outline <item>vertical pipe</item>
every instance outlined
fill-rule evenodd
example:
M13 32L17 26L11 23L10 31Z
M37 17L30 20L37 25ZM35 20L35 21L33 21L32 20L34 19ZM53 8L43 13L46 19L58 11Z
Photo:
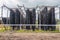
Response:
M59 21L60 19L60 6L59 8Z
M8 18L9 20L8 15L8 9L7 12L6 24L8 24Z
M3 5L1 8L1 18L3 18ZM3 20L2 23L3 25Z

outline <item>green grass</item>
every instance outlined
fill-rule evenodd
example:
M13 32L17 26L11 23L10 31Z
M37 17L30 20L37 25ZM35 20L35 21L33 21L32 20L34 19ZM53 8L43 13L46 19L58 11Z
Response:
M51 31L47 30L49 31L39 30L34 30L36 31L28 30L15 30L15 32L22 33L46 33L44 32L49 33L60 33L60 31L59 30ZM6 32L4 31L11 30L10 28L7 28L7 30L4 29L6 28L2 28L1 27L0 32Z
M22 33L60 33L59 30L51 31L47 30L49 31L39 30L34 30L36 31L28 30L18 30L15 32Z
M8 30L12 30L11 29L10 27L6 28L2 27L1 29L0 27L0 32L4 32Z
M1 29L0 32L4 32L5 30L6 29Z

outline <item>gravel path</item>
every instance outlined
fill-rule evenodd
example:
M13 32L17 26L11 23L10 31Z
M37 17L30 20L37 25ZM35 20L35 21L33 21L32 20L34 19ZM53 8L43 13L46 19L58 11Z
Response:
M0 33L0 40L60 40L60 33Z

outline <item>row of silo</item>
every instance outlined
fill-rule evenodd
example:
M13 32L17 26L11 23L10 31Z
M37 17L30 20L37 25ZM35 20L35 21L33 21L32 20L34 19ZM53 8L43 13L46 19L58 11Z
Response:
M8 23L13 24L36 24L36 9L32 9L32 10L29 9L25 10L26 14L26 18L23 17L23 13L24 14L22 10L17 8L16 9L12 10L14 9L10 9L10 21L9 19L10 22ZM45 7L42 9L42 12L41 10L39 15L38 13L38 24L41 24L41 26L38 26L43 30L51 30L49 29L54 30L55 30L56 27L54 26L42 26L42 24L51 25L55 25L56 24L55 17L55 9L54 8L50 8L50 10L46 10L49 8ZM12 26L13 30L14 30L16 26L19 31L20 27L19 25L17 26L13 25L15 26ZM26 26L26 29L30 30L30 26ZM34 31L36 26L32 26L33 31ZM7 20L5 19L2 20L5 21ZM6 24L5 22L3 23Z
M13 29L16 28L17 28L18 31L22 26L20 28L20 24L24 24L25 22L25 18L23 16L23 11L21 9L17 9L17 8L13 10L10 10L10 24L14 25L13 24L15 25L13 27L12 25ZM16 27L15 23L16 24L18 25Z
M34 9L31 10L27 9L26 12L26 24L35 24L36 22L36 10ZM26 26L26 30L27 28L29 31L30 27L31 26ZM32 26L32 30L34 31L35 30L35 26Z
M41 19L37 18L40 20L37 21L41 20L42 21L38 23L42 25L40 26L42 30L55 30L57 28L55 26L51 26L51 25L55 25L56 24L55 15L55 9L54 8L50 8L49 12L47 9L47 7L43 7L45 8L41 11L40 12L40 16L37 17L40 17L41 15ZM43 25L48 25L46 26Z

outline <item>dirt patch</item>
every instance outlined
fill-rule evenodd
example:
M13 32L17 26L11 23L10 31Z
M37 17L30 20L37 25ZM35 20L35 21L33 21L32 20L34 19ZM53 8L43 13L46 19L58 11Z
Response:
M0 33L0 40L60 40L60 33Z

